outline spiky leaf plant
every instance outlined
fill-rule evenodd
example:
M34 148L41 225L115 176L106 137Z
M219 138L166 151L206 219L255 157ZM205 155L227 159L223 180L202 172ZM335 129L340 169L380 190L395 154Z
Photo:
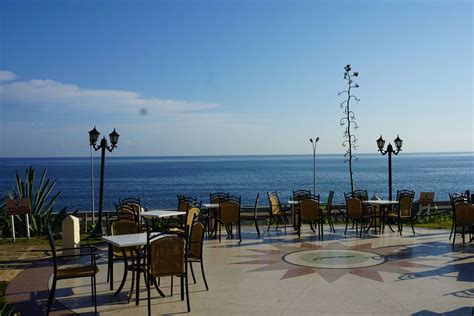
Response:
M53 194L53 189L57 180L52 180L46 177L47 170L45 168L36 187L35 186L35 170L31 165L26 171L25 179L22 179L17 170L16 173L16 181L12 191L8 194L10 198L18 199L23 198L29 198L31 206L30 225L30 231L33 236L43 236L47 234L47 225L50 224L53 234L58 234L61 228L62 221L70 212L67 208L63 208L58 212L54 212L54 207L61 193L60 191ZM22 227L22 231L25 231L26 225L26 221L25 216L20 215L15 217L15 224L19 222ZM74 215L77 211L71 213Z

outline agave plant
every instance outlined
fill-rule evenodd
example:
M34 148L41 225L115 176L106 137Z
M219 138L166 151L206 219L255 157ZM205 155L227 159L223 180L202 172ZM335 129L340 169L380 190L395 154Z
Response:
M47 179L46 174L47 170L45 168L36 189L35 187L35 170L31 165L26 171L26 173L24 181L16 170L16 182L13 188L13 191L8 194L10 198L18 199L21 198L29 198L31 207L30 224L30 231L32 235L40 236L47 234L47 225L50 224L53 234L57 234L60 230L62 221L69 213L68 208L63 208L58 212L53 212L54 207L61 192L59 191L55 193L51 196L56 180ZM24 231L26 227L26 221L24 216L16 216L15 223L20 223ZM75 214L76 211L71 214Z

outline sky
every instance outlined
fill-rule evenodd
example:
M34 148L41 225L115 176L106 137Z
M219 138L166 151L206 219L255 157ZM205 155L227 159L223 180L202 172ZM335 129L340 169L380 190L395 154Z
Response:
M346 63L359 73L354 91L360 102L350 104L357 121L358 153L377 153L376 139L381 135L389 142L401 135L404 152L439 152L474 151L473 70L473 1L405 1L401 0L361 1L292 1L274 0L184 1L92 1L0 0L0 157L49 157L88 156L90 152L88 133L95 125L104 137L115 129L121 135L113 156L289 154L311 154L312 148L309 139L319 137L317 153L344 154L342 116L340 91L347 89L343 76Z

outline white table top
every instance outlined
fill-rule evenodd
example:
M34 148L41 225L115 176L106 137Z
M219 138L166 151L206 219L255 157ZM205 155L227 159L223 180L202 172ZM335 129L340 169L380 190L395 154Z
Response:
M397 200L365 200L367 201L362 201L363 204L376 205L395 205L399 203Z
M118 247L123 247L142 246L147 244L147 234L145 233L138 233L136 234L128 234L109 236L103 236L102 239L108 243L114 245Z
M179 211L159 210L151 210L138 214L142 217L149 218L163 218L168 217L185 215L186 213L187 212Z
M219 208L219 203L203 203L202 206L204 208Z
M287 204L290 205L298 205L299 203L299 201L291 200L287 201Z

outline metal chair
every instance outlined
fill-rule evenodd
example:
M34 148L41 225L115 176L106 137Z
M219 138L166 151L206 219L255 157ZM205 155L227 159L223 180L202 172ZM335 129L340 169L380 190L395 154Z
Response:
M221 228L222 224L225 224L228 233L232 238L232 229L231 224L236 223L238 231L239 237L239 241L242 242L241 233L241 222L240 218L241 202L241 198L236 196L228 196L228 198L224 198L220 200L219 206L219 210L217 218L217 222L219 233L219 242L221 242Z
M317 225L318 229L318 237L321 238L323 233L322 232L322 214L320 206L320 195L306 195L299 200L298 216L298 220L297 229L298 238L300 239L302 222L307 220L310 224L310 228L314 233L315 231L312 224Z
M386 218L392 218L396 220L400 236L402 236L403 225L403 221L409 219L411 225L413 233L415 236L414 223L414 212L412 211L415 192L411 190L398 190L397 193L397 198L398 204L395 210L390 210L384 214L384 223Z
M187 256L187 237L173 234L166 234L156 233L149 231L147 235L147 278L148 310L148 315L151 315L151 283L154 283L157 288L156 279L161 277L176 276L180 278L181 282L181 300L184 300L184 295L186 295L187 307L187 311L190 312L190 307L188 283Z
M190 229L190 233L188 239L188 250L187 261L189 264L194 283L196 283L196 280L193 269L193 263L198 262L200 263L202 276L205 284L206 290L209 290L204 270L203 255L204 236L206 228L205 224L205 220L203 220L202 216L198 216L194 215Z
M332 218L333 217L332 210L332 204L334 195L334 191L330 191L328 197L327 203L326 203L324 211L322 211L322 219L323 221L327 219L330 227L330 230L335 233L335 230Z
M276 191L274 192L267 192L267 194L270 206L269 211L269 222L267 230L267 233L270 229L270 227L273 220L275 220L277 224L276 226L276 230L278 230L279 224L283 219L284 231L286 235L286 228L287 216L288 212L286 208L282 207L280 200Z
M97 257L96 248L88 246L89 247L73 248L63 248L59 251L69 250L86 249L89 251L77 254L61 255L57 255L56 249L50 224L47 228L48 232L48 237L51 249L53 262L53 279L47 303L47 308L46 315L49 315L50 310L54 299L57 282L58 280L75 278L90 277L91 279L91 285L92 299L94 303L94 311L97 315L97 308L96 275L98 272L96 261ZM83 257L85 256L90 257L90 263L82 265L70 267L62 267L58 264L59 259L67 259Z
M454 215L455 213L453 224L454 222L454 227L453 234L454 232L453 241L454 246L456 235L456 227L461 226L462 228L462 233L463 245L465 242L465 230L466 226L469 227L470 237L472 234L472 230L474 223L474 205L470 203L465 199L458 198L454 200Z
M346 205L346 225L344 234L346 234L348 225L349 219L355 224L356 234L358 230L358 225L360 222L360 237L362 237L362 231L364 230L364 226L367 220L372 219L373 215L368 209L363 207L362 200L355 194L351 192L347 193L344 193L345 197Z

